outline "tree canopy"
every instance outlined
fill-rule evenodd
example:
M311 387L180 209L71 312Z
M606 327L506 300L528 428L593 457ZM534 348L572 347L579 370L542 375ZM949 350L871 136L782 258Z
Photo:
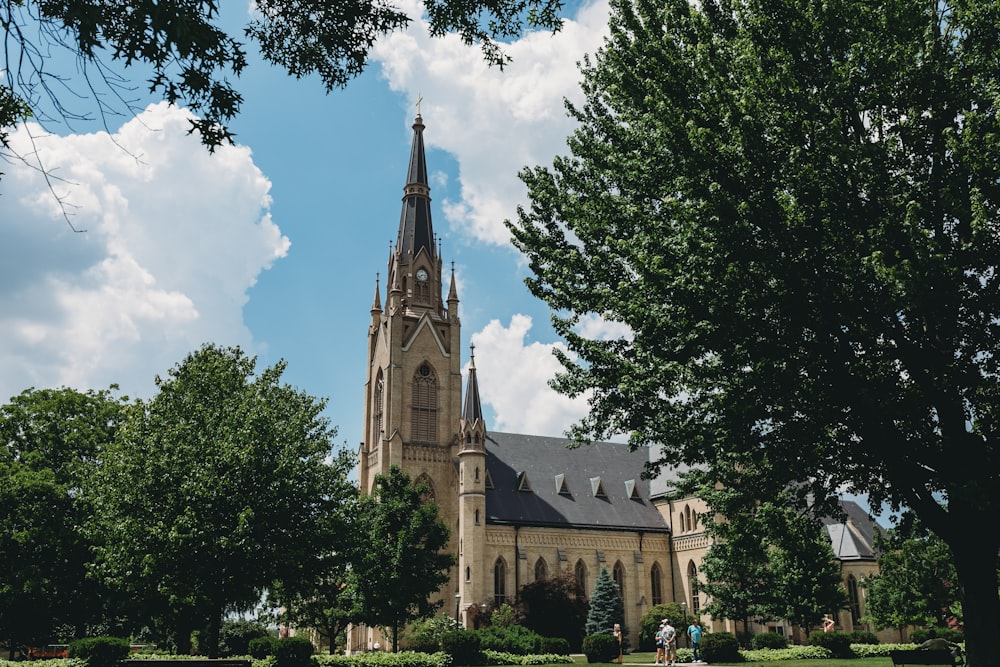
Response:
M591 411L571 432L580 442L628 432L632 446L663 443L666 460L704 466L719 484L761 499L798 482L797 493L831 509L841 489L867 494L873 505L908 506L951 547L962 588L970 662L999 664L988 639L1000 620L996 567L1000 541L1000 454L997 425L1000 414L1000 149L997 97L1000 7L981 0L798 3L787 0L613 0L610 33L602 50L582 65L586 103L568 108L580 127L568 140L570 155L522 172L530 202L508 226L530 265L529 288L555 310L554 324L569 346L555 387L570 395L588 394ZM592 317L628 330L626 335L587 337L575 326Z
M205 345L171 369L166 378L157 378L158 393L148 401L139 400L130 406L112 445L107 448L89 490L95 506L95 532L100 533L99 572L106 580L140 600L150 619L170 628L182 652L193 629L205 629L208 655L215 658L223 613L252 609L274 581L298 581L314 572L318 577L324 557L340 549L344 534L337 525L341 504L355 497L356 487L347 479L353 460L346 452L335 452L332 440L335 433L322 413L324 402L281 382L284 362L256 373L255 361L238 349Z
M951 553L947 545L933 533L929 532L911 512L904 512L886 535L877 535L876 542L879 552L879 572L862 581L866 591L865 617L879 628L890 627L903 628L910 625L937 627L947 627L950 618L962 622L962 612L957 589L957 578Z
M455 560L454 555L443 550L448 546L449 530L439 515L438 507L430 496L431 489L424 483L414 482L397 466L392 466L387 475L377 475L371 495L362 496L357 538L362 546L351 565L352 581L360 600L360 621L372 626L387 627L392 638L392 650L397 651L399 634L410 621L431 615L442 606L444 601L432 598L448 580L448 573Z
M113 439L122 403L106 391L81 392L65 388L54 390L28 389L0 407L0 618L1 638L10 651L48 641L64 626L83 636L89 624L103 621L103 596L99 583L87 577L92 560L92 544L84 528L93 510L80 490L95 468L98 455Z
M404 28L414 19L398 2L383 0L257 0L241 35L228 32L220 17L221 4L215 0L152 2L148 0L0 0L0 26L5 34L0 84L0 144L7 145L4 130L32 115L44 122L48 116L79 119L75 97L91 98L102 115L127 113L130 82L114 69L116 64L148 73L149 91L172 103L183 104L197 115L191 126L210 149L233 139L227 125L237 114L243 99L234 81L247 66L247 39L258 47L265 60L298 78L316 74L328 91L345 85L366 67L369 51L379 37ZM457 33L466 44L479 43L488 62L502 66L508 60L501 43L525 29L559 30L561 0L423 0L432 36ZM75 81L59 73L52 60L60 52L76 58Z

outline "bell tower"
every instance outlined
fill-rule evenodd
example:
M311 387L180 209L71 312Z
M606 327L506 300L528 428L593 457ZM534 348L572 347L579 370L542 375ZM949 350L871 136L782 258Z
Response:
M381 285L376 284L368 332L368 365L364 393L364 435L359 451L359 480L362 492L370 493L376 474L386 474L392 465L397 465L414 480L426 480L452 534L450 551L459 554L458 460L460 422L462 415L459 303L453 267L450 272L447 298L442 298L444 280L442 264L433 229L423 134L425 126L419 113L412 126L413 136L397 239L388 256L384 307L381 298ZM441 589L446 611L458 590L458 576L453 567L452 583Z

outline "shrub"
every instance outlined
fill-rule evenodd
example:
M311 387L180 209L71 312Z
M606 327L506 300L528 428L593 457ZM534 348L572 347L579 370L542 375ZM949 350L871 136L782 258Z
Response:
M311 658L314 652L314 647L311 641L305 637L294 636L277 640L274 644L274 654L276 667L309 667Z
M851 643L851 638L849 634L835 631L831 632L824 632L818 631L812 633L809 638L810 645L820 646L829 650L834 658L851 658L855 657L850 645Z
M220 654L224 657L248 655L250 640L268 636L269 632L265 626L257 622L242 620L224 622L220 630Z
M267 636L251 639L248 643L248 654L253 658L259 660L274 654L275 643L278 641L273 637Z
M539 644L539 653L543 654L570 655L570 648L569 643L565 638L557 637L541 637Z
M964 641L964 637L961 632L950 628L931 628L927 629L918 629L910 633L910 641L916 644L922 643L928 639L938 637L954 643L960 643Z
M710 663L719 662L738 662L742 661L737 640L733 634L725 632L707 633L702 637L700 644L700 653L703 660Z
M509 626L490 626L478 631L482 648L519 655L525 655L545 652L540 647L542 637L524 626L516 625Z
M752 649L783 649L788 647L787 639L783 636L775 632L763 632L755 635L751 641L751 645Z
M86 660L88 667L112 667L127 657L131 648L127 639L111 637L93 637L78 640L71 642L68 649L68 657Z
M402 638L402 644L408 650L426 653L433 653L441 650L441 638L446 633L460 628L453 618L444 613L435 617L423 619L412 623L405 631Z
M613 659L617 660L619 649L619 644L614 635L603 633L586 636L583 642L583 651L586 656L589 663L601 662L599 663L609 662Z
M461 665L466 666L483 664L484 660L482 652L480 638L477 632L469 630L455 630L443 634L441 642L443 651L451 656L453 665Z
M855 630L850 635L852 644L879 644L879 639L875 634L871 632Z

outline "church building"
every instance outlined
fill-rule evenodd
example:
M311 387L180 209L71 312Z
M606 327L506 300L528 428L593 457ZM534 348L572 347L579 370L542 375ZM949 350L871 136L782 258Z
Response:
M416 116L397 239L388 257L384 305L380 285L376 285L368 331L368 360L364 402L364 436L359 448L358 477L362 492L370 493L376 474L385 474L396 464L413 479L426 482L452 535L449 548L457 557L448 582L440 591L444 611L467 627L474 627L482 608L516 602L522 585L571 571L589 598L601 568L606 567L622 593L632 646L637 645L641 616L652 606L667 602L683 602L690 615L697 615L706 601L698 596L698 567L710 543L697 518L707 509L699 499L668 500L669 479L642 480L643 468L656 449L629 450L624 444L596 443L580 449L568 449L563 438L493 432L484 421L473 349L463 348L454 268L445 269L433 227L421 115ZM853 514L854 525L834 524L839 538L866 572L875 566L871 529L863 512ZM355 628L348 639L350 651L368 650L383 640L375 629ZM864 603L855 582L854 590L857 612L845 610L838 618L843 630L855 629ZM733 623L700 617L708 631L735 630ZM462 380L462 352L468 352L469 367L464 388Z

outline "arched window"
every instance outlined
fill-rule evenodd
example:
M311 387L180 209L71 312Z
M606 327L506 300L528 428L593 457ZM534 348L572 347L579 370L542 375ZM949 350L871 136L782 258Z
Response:
M412 416L411 420L413 440L432 442L437 439L437 387L435 374L429 364L425 362L416 371L412 385Z
M587 586L587 570L586 566L582 560L578 560L575 566L575 576L578 587L584 596L586 596L588 591Z
M691 593L691 602L690 607L693 614L698 614L700 610L700 600L699 591L698 572L696 564L692 560L688 566L688 577Z
M616 561L612 572L613 579L618 588L619 595L624 606L625 600L625 569L621 561Z
M506 565L502 557L498 557L494 566L494 606L499 607L506 601Z
M471 582L471 568L467 566L465 570L465 581L467 582Z
M849 600L849 606L853 625L859 625L861 617L861 607L857 581L852 573L847 579L847 589Z
M480 525L480 510L476 509L474 513L474 521L475 525Z
M548 573L547 563L544 559L540 557L536 562L534 570L535 580L540 581L547 579Z
M689 505L685 505L684 512L684 519L685 531L693 531L692 513Z
M681 511L679 517L679 522L680 528L679 532L682 533L686 532L685 516L683 511Z
M661 569L658 563L654 563L651 568L650 573L651 597L652 604L655 605L663 604L662 581L662 574Z
M374 430L373 438L374 442L378 442L382 440L384 436L383 418L384 410L384 382L382 369L379 369L375 382L375 388L373 398L372 423Z

